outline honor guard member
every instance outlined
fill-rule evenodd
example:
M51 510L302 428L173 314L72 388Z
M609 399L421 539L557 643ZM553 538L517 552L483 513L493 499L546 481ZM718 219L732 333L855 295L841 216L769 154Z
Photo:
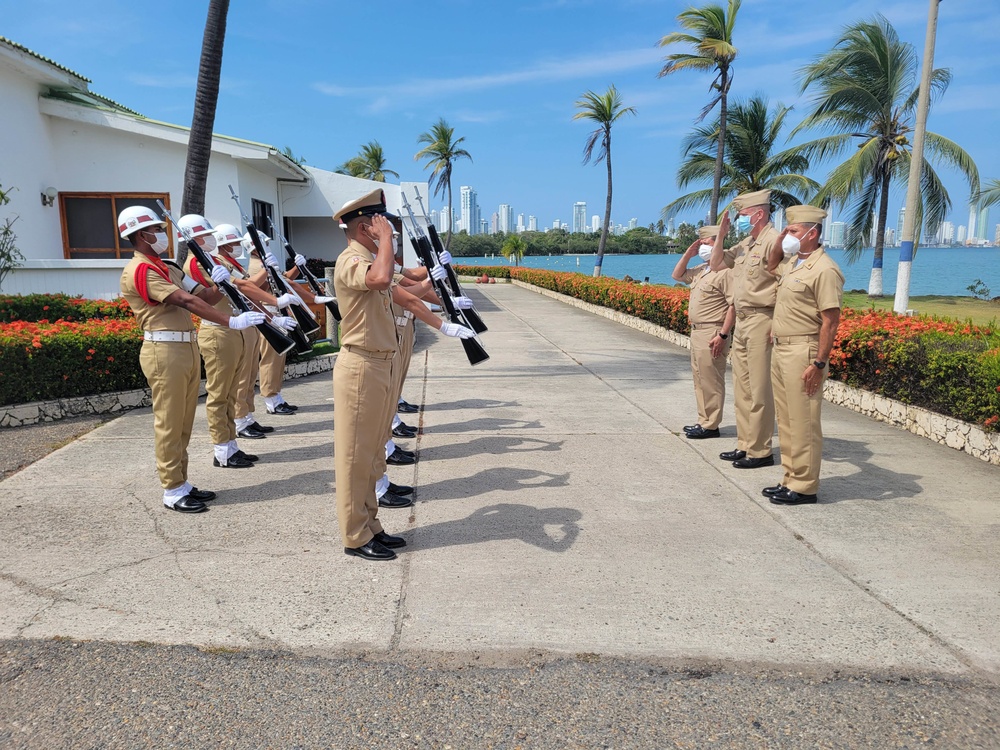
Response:
M347 227L348 246L338 257L334 274L334 292L341 310L341 349L334 368L334 407L336 499L337 512L345 553L370 560L388 560L396 557L393 549L406 546L403 538L386 534L378 518L378 505L374 488L385 471L378 468L385 436L385 416L389 402L393 360L397 352L396 326L390 307L390 289L393 274L392 227L385 215L386 207L383 192L378 189L344 205L333 217Z
M826 253L821 243L822 222L828 214L822 208L801 205L786 209L787 227L777 239L770 254L769 267L778 277L777 293L772 332L774 343L772 358L772 376L783 472L782 483L762 490L772 503L787 505L815 503L817 499L822 451L821 407L823 402L823 385L840 318L845 277L839 267Z
M205 289L183 274L178 265L161 261L159 254L169 247L164 223L146 206L132 206L123 210L118 216L118 229L122 238L130 241L135 251L121 276L120 289L144 333L139 362L152 392L155 452L158 474L164 490L164 506L180 512L197 513L207 510L206 502L215 498L215 492L197 490L187 479L188 458L187 449L192 431L200 381L200 362L192 315L238 330L258 324L265 318L261 313L244 313L234 316L211 306L221 298L217 291Z
M768 270L768 255L778 234L770 220L770 190L763 190L738 195L732 202L738 214L736 226L740 232L749 232L748 236L728 250L722 248L731 223L728 212L723 215L710 262L711 270L720 271L725 267L732 267L732 285L736 324L733 336L731 354L737 436L737 449L720 453L720 458L733 463L735 468L750 469L773 465L772 440L774 429L774 407L770 376L771 324L775 303L776 279Z
M698 415L698 423L683 428L688 439L718 438L725 397L725 382L726 360L730 343L729 337L735 317L732 294L731 271L727 266L720 271L713 271L708 263L719 231L718 225L702 226L698 231L699 237L682 256L672 274L673 278L689 285L690 293L688 312L690 324L691 364ZM697 254L703 262L691 269L686 268L689 262Z
M198 334L199 349L204 363L206 379L206 411L210 438L213 444L213 466L229 468L250 468L260 457L240 450L237 442L236 413L239 379L250 353L246 348L247 342L255 344L252 355L256 356L256 345L259 334L255 328L237 331L203 319ZM187 275L204 287L214 289L217 282L232 281L232 271L237 270L232 261L228 264L220 260L216 231L203 216L190 214L179 218L178 224L189 231L192 237L217 262L211 272L211 279L206 277L197 259L192 254L186 265ZM222 312L231 311L230 300L219 292L220 300L213 306ZM284 328L295 321L286 319ZM282 321L276 319L271 321L282 326Z

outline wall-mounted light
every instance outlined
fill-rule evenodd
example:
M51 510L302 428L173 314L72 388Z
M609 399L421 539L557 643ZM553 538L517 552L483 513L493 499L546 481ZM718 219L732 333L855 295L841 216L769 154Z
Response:
M50 207L54 205L54 201L58 195L58 190L53 187L47 187L41 194L41 205Z

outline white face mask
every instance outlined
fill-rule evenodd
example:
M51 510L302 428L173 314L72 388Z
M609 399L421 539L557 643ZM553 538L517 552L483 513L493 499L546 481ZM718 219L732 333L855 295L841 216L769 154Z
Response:
M196 242L207 252L211 253L216 249L217 245L216 237L210 234L208 235L204 235L196 238Z
M153 231L154 240L150 244L150 248L156 253L162 253L168 249L168 235L162 231Z
M395 264L394 265L394 272L397 273L401 273L403 267L399 264L397 263Z
M707 262L710 258L714 246L710 244L703 244L699 246L698 254L701 259Z
M798 254L801 246L799 239L791 235L786 235L782 242L782 246L784 257L787 258Z
M392 238L392 242L393 254L395 256L399 254L399 246L398 242L397 235L393 234Z

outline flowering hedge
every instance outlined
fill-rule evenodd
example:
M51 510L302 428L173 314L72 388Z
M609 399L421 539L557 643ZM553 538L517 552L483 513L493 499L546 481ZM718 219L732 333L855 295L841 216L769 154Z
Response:
M72 298L64 294L33 294L24 296L14 296L0 295L0 323L7 323L17 321L53 321L57 320L78 321L101 318L106 319L128 319L133 317L126 300L119 298L113 301Z
M996 328L933 318L928 316L902 317L890 311L863 311L844 308L830 363L830 376L854 386L979 425L990 431L1000 431L1000 332ZM633 284L611 278L524 268L508 269L511 278L635 316L688 335L687 305L689 297L688 288Z
M133 318L123 320L115 319L74 322L37 323L21 321L0 325L0 405L14 404L142 388L146 383L138 361L143 335Z
M510 279L512 269L508 266L487 266L465 265L454 264L455 273L462 276L479 277L485 274L491 278Z

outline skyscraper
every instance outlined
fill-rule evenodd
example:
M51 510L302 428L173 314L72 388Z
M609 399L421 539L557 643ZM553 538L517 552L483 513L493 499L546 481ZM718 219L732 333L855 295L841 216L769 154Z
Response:
M451 207L446 204L442 209L440 217L440 224L437 225L441 232L445 232L452 231L453 221Z
M586 230L586 214L587 206L586 202L579 201L574 203L573 209L572 232L575 233L584 233Z
M528 231L537 232L538 230L537 218L533 215L529 215L528 220Z
M498 230L508 234L512 233L513 229L513 216L510 204L500 204L498 214L499 218L498 225Z
M896 237L902 237L904 225L906 209L904 205L900 210L898 216L896 231Z
M491 217L490 234L496 234L501 231L500 226L500 216L498 212L494 212Z
M829 236L826 242L827 245L834 248L840 248L844 247L845 241L845 222L832 222L830 229Z
M466 230L468 234L472 235L480 233L481 229L481 220L476 191L471 186L461 186L461 228Z
M637 224L638 220L635 216L629 220L627 229L630 230L637 228Z
M958 227L956 238L956 242L959 244L965 244L967 240L967 229L964 225Z
M523 233L526 229L525 220L525 216L523 213L519 213L517 218L516 233Z
M591 231L595 233L601 231L601 218L596 214L591 217Z
M439 215L437 209L431 209L429 216L429 221L437 227L440 227L441 225L439 222Z
M487 234L489 229L487 219L480 219L479 224L479 234Z
M980 240L985 243L989 241L988 232L988 228L989 208L984 207L979 211L976 236Z
M966 241L971 242L976 239L976 227L977 209L975 204L970 205L969 221L967 227L967 234Z

